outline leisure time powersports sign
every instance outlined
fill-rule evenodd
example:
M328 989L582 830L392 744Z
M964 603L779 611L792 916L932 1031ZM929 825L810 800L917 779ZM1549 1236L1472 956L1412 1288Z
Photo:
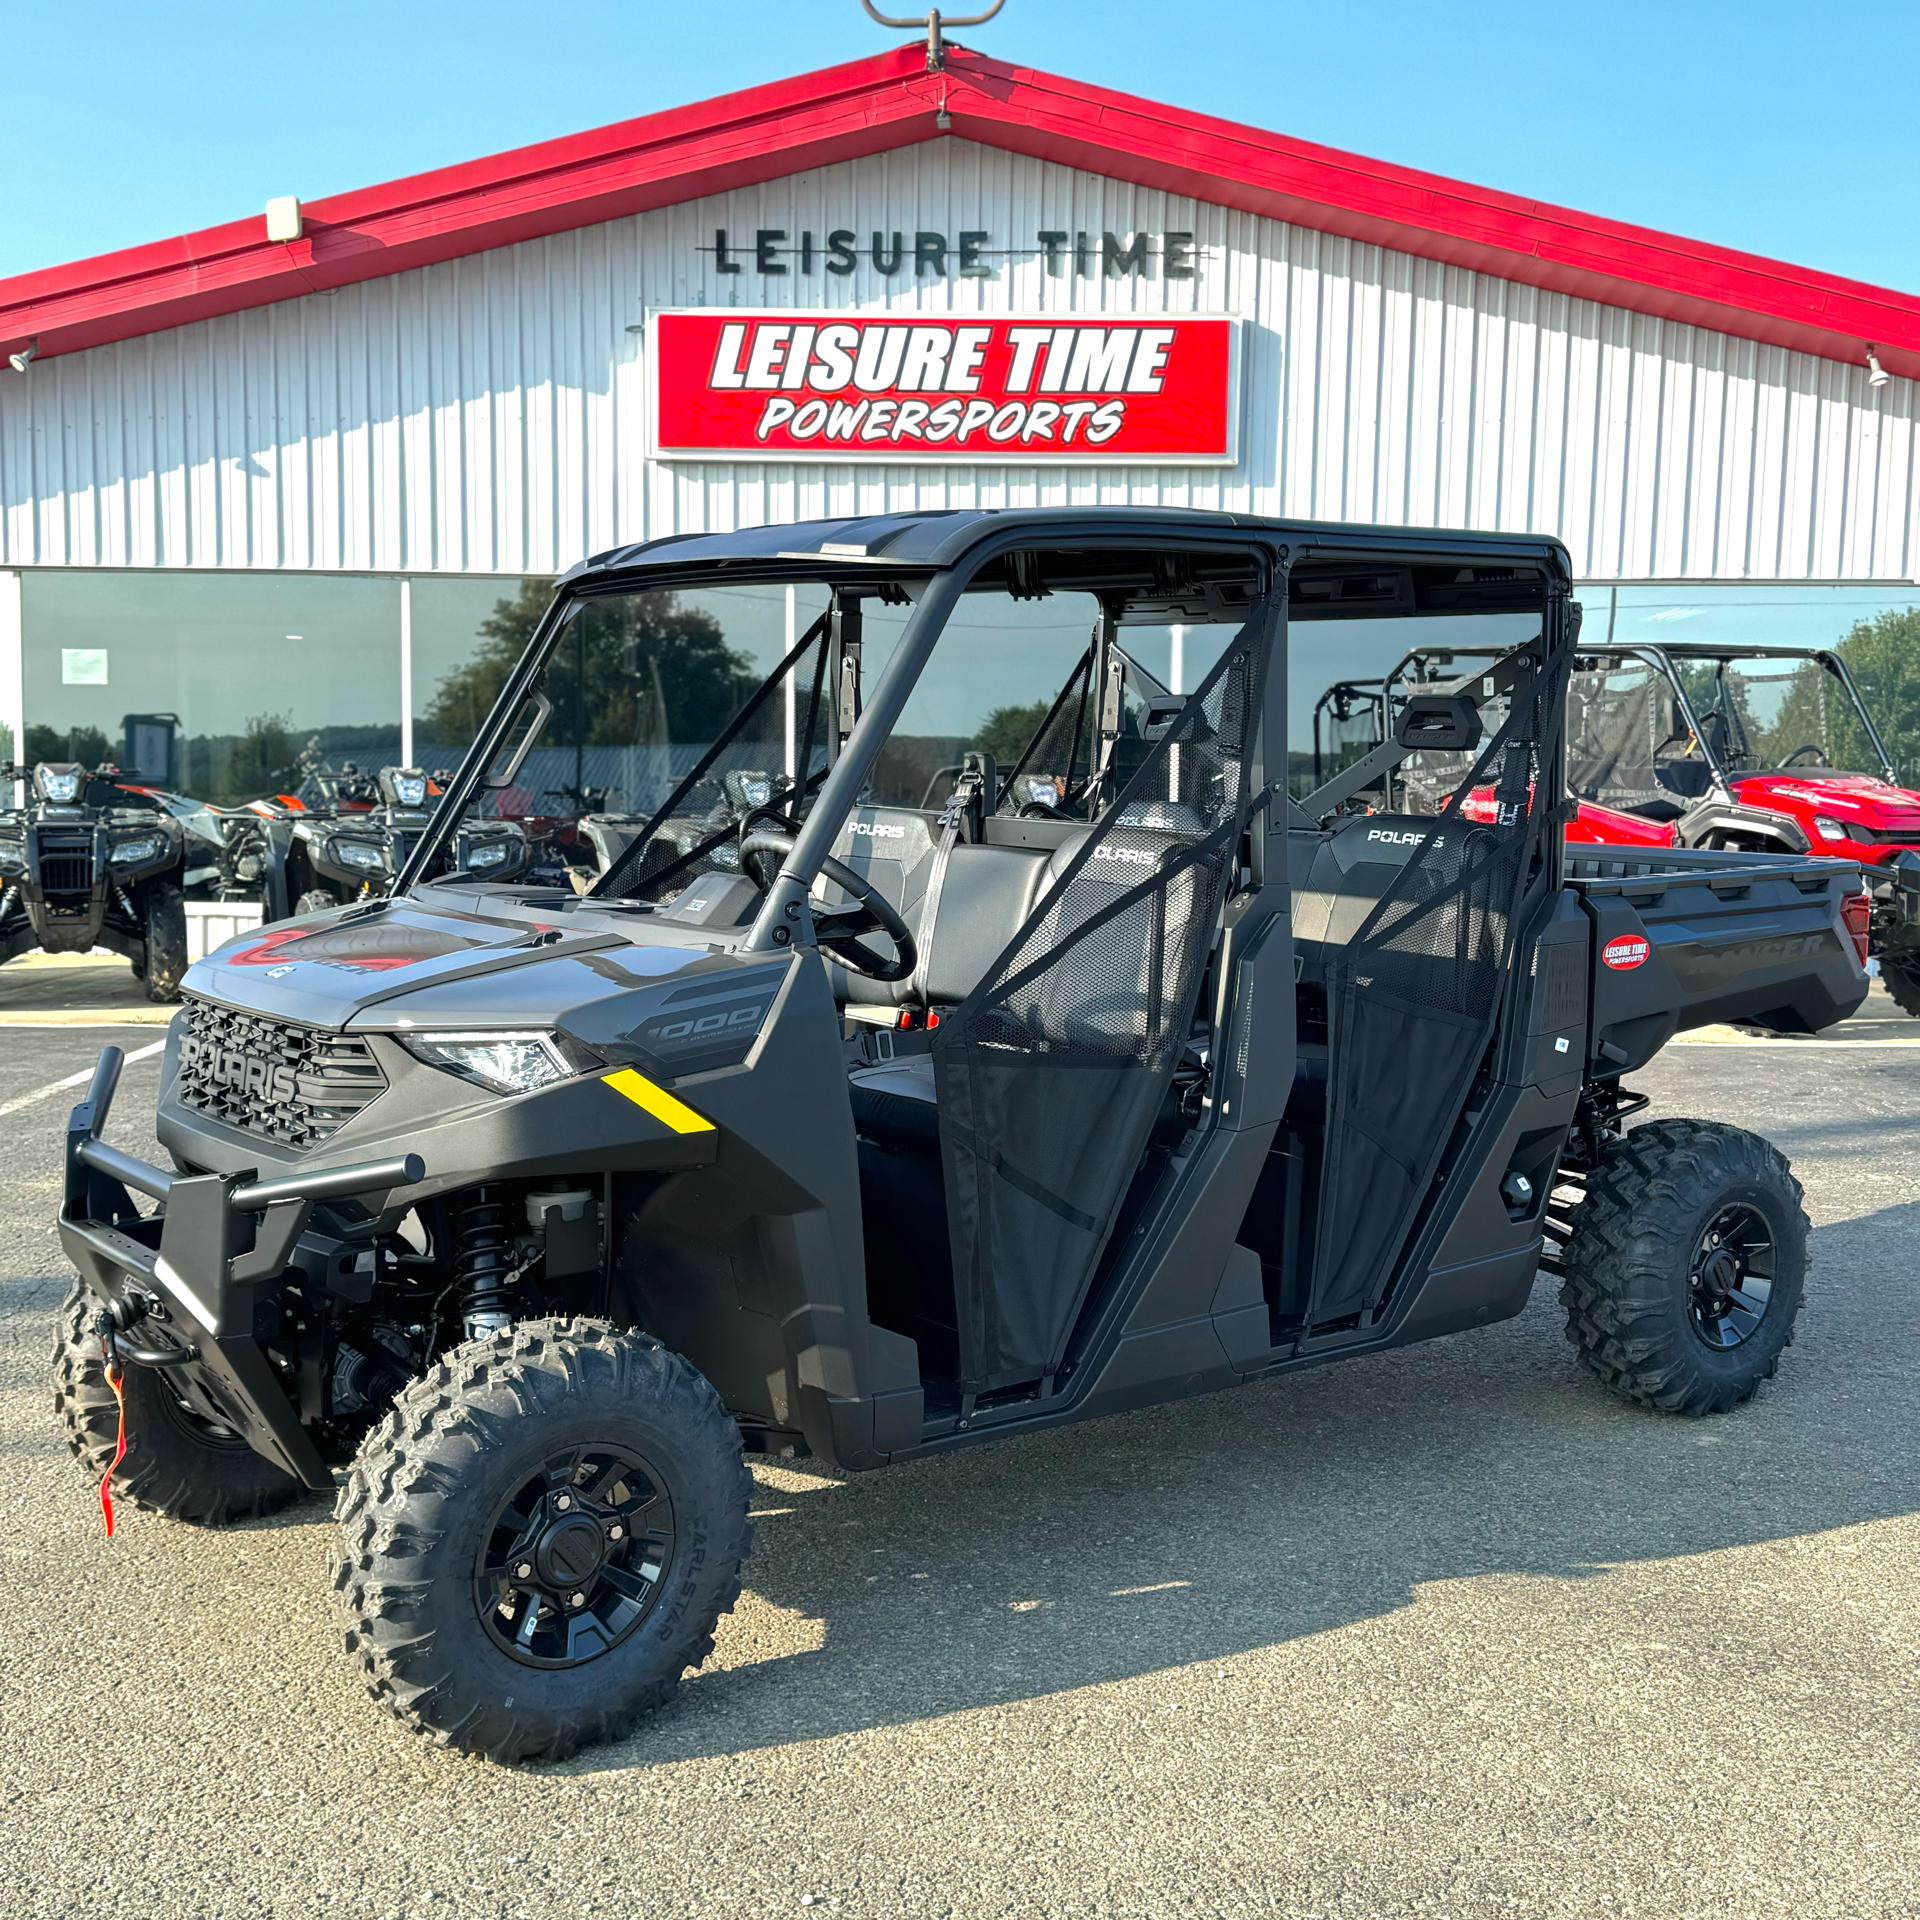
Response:
M1058 461L1137 464L1230 463L1236 458L1237 320L1211 316L894 315L701 308L653 313L649 322L651 448L657 457L835 461L860 460Z

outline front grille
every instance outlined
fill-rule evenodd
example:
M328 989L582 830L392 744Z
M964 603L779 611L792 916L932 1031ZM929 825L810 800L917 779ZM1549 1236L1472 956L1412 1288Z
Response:
M1901 846L1920 849L1920 822L1889 828L1855 827L1854 832L1864 834L1872 844Z
M175 1094L183 1106L227 1124L297 1148L309 1148L330 1137L386 1089L386 1079L365 1039L237 1012L188 997L187 1024Z
M40 885L44 893L90 893L93 882L93 861L90 843L50 846L42 840L39 855Z

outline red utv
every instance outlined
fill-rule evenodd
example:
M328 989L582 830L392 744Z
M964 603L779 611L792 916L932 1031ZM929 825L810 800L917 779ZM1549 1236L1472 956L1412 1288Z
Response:
M1847 667L1837 652L1814 648L1621 643L1582 648L1568 696L1568 792L1588 808L1601 807L1631 826L1594 834L1603 841L1634 843L1645 826L1669 827L1680 846L1833 855L1861 861L1872 893L1868 946L1894 999L1906 1011L1920 1016L1920 793L1905 787Z
M1426 650L1406 655L1385 679L1348 680L1328 688L1316 705L1312 717L1312 769L1315 788L1378 747L1387 736L1385 705L1390 687L1396 714L1408 696L1440 684L1451 670L1470 663L1468 649ZM1674 826L1580 799L1563 829L1566 843L1670 847L1676 844ZM1431 785L1439 757L1424 753L1414 757L1412 774L1396 782L1391 773L1382 776L1381 805L1403 804L1420 811L1419 793L1395 792L1396 787ZM1493 788L1473 788L1459 808L1470 820L1491 821L1494 817ZM1446 756L1445 767L1457 777L1465 765L1456 756ZM1424 784L1419 776L1423 769L1430 776Z

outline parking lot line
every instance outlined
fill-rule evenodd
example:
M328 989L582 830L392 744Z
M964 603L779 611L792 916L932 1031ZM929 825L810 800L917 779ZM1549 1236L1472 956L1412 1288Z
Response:
M0 1118L10 1115L55 1094L87 1083L92 1077L95 1068L90 1066L84 1070L43 1086L0 1105ZM127 1063L137 1062L160 1052L166 1044L163 1039L130 1052L124 1057Z
M1920 1039L1854 1039L1842 1040L1792 1037L1770 1038L1744 1036L1723 1038L1714 1034L1706 1033L1698 1035L1678 1035L1669 1045L1702 1045L1720 1047L1747 1047L1770 1048L1782 1051L1800 1051L1810 1049L1832 1049L1851 1050L1920 1048Z

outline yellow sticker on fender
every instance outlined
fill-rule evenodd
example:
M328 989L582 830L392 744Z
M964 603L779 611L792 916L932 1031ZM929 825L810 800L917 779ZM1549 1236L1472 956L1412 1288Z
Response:
M717 1130L711 1122L671 1094L629 1067L603 1077L606 1084L678 1133L685 1134Z

